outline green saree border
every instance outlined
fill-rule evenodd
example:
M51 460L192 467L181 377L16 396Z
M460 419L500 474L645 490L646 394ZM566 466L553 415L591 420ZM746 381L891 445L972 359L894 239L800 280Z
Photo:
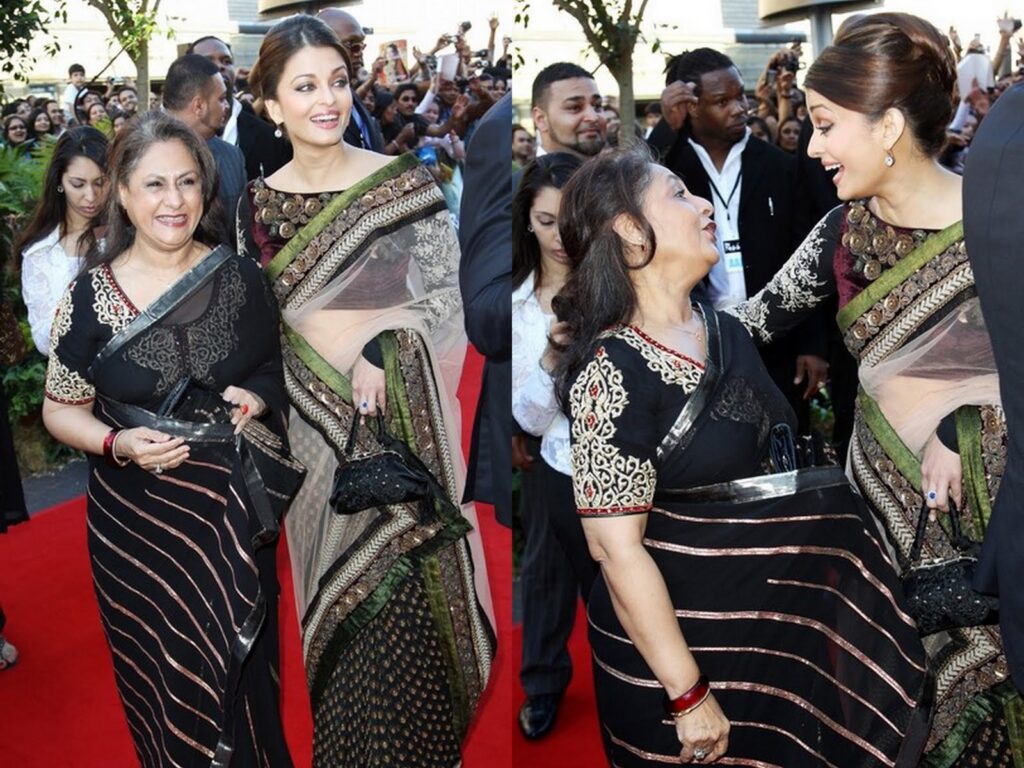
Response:
M473 528L467 520L450 512L444 505L436 504L435 508L444 525L441 531L415 549L398 557L373 592L338 625L323 652L316 672L309 681L310 696L314 711L318 706L330 682L331 674L343 649L386 605L400 583L418 572L428 597L428 606L436 628L446 669L453 709L453 728L462 737L468 728L471 709L466 683L460 664L454 626L441 574L438 551L459 540ZM384 331L377 336L384 361L387 401L392 410L392 419L402 440L415 451L415 426L399 364L399 346L395 331ZM302 362L348 404L352 404L351 382L319 354L293 329L284 324L286 339Z
M837 321L841 332L845 333L853 324L859 318L926 263L947 249L954 243L963 238L963 222L959 221L928 237L924 242L868 286L841 309L837 315Z
M984 720L1001 708L1007 722L1014 762L1018 766L1024 765L1024 742L1021 738L1022 725L1024 725L1024 702L1014 688L1011 681L1007 680L976 696L964 709L958 722L938 745L922 758L919 768L950 768L956 764L974 733Z
M318 235L337 217L340 212L369 190L389 178L395 177L419 164L418 157L409 153L404 153L395 160L384 166L337 195L315 216L292 237L264 269L271 282L275 281L309 244Z
M988 525L992 510L986 478L981 442L982 422L979 407L967 405L957 409L955 416L958 444L963 476L963 489L969 495L975 529L972 538L976 541L980 541Z
M873 398L860 388L856 399L861 408L865 422L872 434L899 471L911 484L914 489L921 493L921 474L920 463L915 455L905 444L890 424Z

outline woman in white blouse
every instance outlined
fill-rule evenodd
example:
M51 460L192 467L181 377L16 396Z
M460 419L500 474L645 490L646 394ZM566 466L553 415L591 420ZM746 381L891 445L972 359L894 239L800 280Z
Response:
M41 354L49 356L50 330L56 306L70 283L82 268L84 254L95 241L95 230L103 224L95 219L104 209L109 191L106 166L107 138L92 127L76 127L64 133L58 140L43 183L42 194L31 221L15 245L15 253L21 253L22 296L27 308L33 342Z
M526 539L521 575L523 595L523 648L520 679L527 698L519 713L519 726L528 738L541 738L553 725L558 704L573 672L566 644L572 630L578 596L586 598L598 570L588 552L573 498L569 452L569 427L555 396L552 380L541 364L553 318L551 301L561 289L571 270L559 236L557 219L562 187L582 164L579 157L554 152L526 166L513 202L513 381L512 414L525 434L514 437L533 459L520 465L523 470L521 515Z

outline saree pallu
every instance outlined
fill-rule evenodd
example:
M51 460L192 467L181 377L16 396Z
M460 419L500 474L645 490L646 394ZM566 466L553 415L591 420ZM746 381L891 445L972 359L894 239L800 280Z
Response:
M944 414L956 433L963 474L963 501L959 509L963 531L977 542L983 537L1006 460L1006 428L998 397L998 383L959 223L930 236L841 308L838 319L848 347L859 359L862 382L849 458L849 472L881 521L900 567L906 567L925 490L921 485L921 462L925 440L934 432ZM939 632L924 639L936 685L932 731L921 766L935 768L958 765L1024 765L1024 705L1009 680L998 626L992 625ZM926 529L924 558L954 557L947 519Z
M275 256L266 269L283 309L285 380L294 411L288 432L296 455L310 471L286 518L314 722L314 765L339 767L454 766L461 760L461 743L487 681L495 646L481 550L471 508L454 515L439 508L433 520L420 521L413 504L401 504L340 517L327 506L334 474L352 422L351 366L366 344L375 340L385 368L388 431L404 440L435 475L456 507L463 481L455 391L465 347L457 285L458 248L439 189L414 159L405 155L327 203ZM373 452L373 439L363 430L356 450Z

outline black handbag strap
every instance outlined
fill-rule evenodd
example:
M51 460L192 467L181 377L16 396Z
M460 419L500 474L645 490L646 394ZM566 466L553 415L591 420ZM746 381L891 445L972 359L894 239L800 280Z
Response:
M348 439L345 446L344 454L347 458L351 458L355 448L356 438L362 415L358 409L354 409L353 415L353 419ZM388 447L388 442L390 442L390 434L387 432L381 412L378 410L374 418L377 426L377 432L375 436L379 444L384 448ZM373 434L372 430L369 431Z
M925 534L931 511L925 501L920 511L914 541L909 556L909 560L912 565L919 561L924 542ZM964 538L960 523L959 512L954 501L951 497L948 501L951 530L951 540L955 548L962 552L969 548L970 542Z

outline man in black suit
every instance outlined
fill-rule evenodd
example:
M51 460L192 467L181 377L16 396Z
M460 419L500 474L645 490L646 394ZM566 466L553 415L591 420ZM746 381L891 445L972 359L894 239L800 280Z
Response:
M742 80L732 61L725 55L706 47L671 58L667 68L667 86L662 97L663 117L647 140L661 155L664 165L681 177L691 192L713 202L721 257L711 271L705 287L714 306L721 309L743 301L763 288L800 244L807 232L798 224L795 159L772 145L751 138L746 123L748 105ZM762 358L774 381L796 410L802 432L809 430L808 398L825 383L827 373L825 319L818 313L788 335L761 349Z
M512 193L508 159L512 122L511 94L507 94L492 107L480 121L467 149L459 233L461 249L460 282L468 337L476 349L486 357L480 397L474 422L465 498L494 504L499 523L511 527L512 418L511 413L511 274L512 270L511 209Z
M1024 582L1024 392L1024 346L1021 333L1024 328L1024 273L1020 258L1024 243L1024 219L1021 215L1020 179L1024 177L1024 84L1019 84L1003 93L983 120L972 141L966 162L963 190L964 231L967 250L999 374L1001 398L1007 424L1009 444L1006 468L985 536L981 560L974 585L985 593L1000 595L1000 628L1014 682L1018 690L1024 690L1024 593L1019 586Z
M270 176L291 159L292 155L291 145L282 137L278 137L272 127L251 112L251 107L231 97L230 102L231 108L220 137L239 148L245 158L247 179L251 180L261 176ZM208 36L194 41L187 49L186 54L194 53L208 59L217 65L229 88L233 91L235 79L233 54L230 46L219 38Z
M318 13L318 17L322 20L334 31L342 45L347 50L353 69L349 80L354 84L358 79L359 73L364 67L365 34L363 28L351 13L337 8L325 8ZM379 153L384 153L384 142L378 122L368 112L353 88L351 118L342 137L348 145L369 149Z
M222 208L220 222L225 240L234 247L236 239L235 219L238 200L244 191L246 184L244 157L238 148L218 138L216 134L223 124L228 106L226 85L217 66L204 57L193 54L183 56L173 62L168 70L162 94L163 109L167 114L180 120L206 141L217 166L218 197Z

